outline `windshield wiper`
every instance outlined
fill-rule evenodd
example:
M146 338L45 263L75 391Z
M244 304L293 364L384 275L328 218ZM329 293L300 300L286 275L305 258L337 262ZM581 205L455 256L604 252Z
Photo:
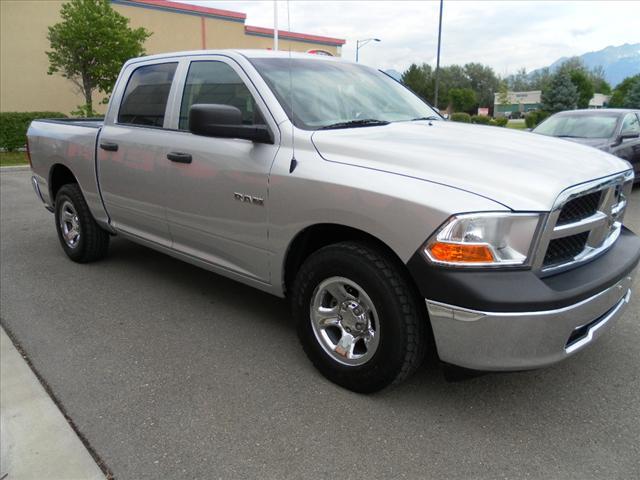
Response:
M344 122L340 122L321 127L320 130L332 129L351 128L371 126L387 125L391 122L375 119L358 119Z
M563 138L587 138L587 137L571 135L559 135L556 137Z
M419 117L411 119L410 121L416 121L429 120L427 121L436 120L442 120L438 117L434 116L427 116L425 117Z

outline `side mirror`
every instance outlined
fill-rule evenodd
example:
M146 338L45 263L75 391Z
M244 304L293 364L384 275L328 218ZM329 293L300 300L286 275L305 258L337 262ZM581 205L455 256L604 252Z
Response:
M623 143L623 141L629 139L638 138L640 135L640 133L636 132L626 131L625 132L621 132L616 138L614 142L610 146L614 147L618 146Z
M218 104L193 104L189 111L189 130L192 134L212 137L245 139L258 143L262 143L273 144L274 142L270 132L266 125L242 125L242 114L240 110L234 106Z

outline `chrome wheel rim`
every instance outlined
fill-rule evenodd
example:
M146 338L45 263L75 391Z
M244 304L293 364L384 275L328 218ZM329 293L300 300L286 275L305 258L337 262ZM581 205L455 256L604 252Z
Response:
M80 226L77 212L73 204L66 199L61 206L59 222L63 240L68 247L73 249L77 247L81 237Z
M363 365L373 357L378 347L380 338L380 329L379 318L374 304L364 289L356 283L344 277L331 277L320 283L315 290L312 296L310 310L310 318L313 331L317 340L325 352L334 360L342 365L353 366Z

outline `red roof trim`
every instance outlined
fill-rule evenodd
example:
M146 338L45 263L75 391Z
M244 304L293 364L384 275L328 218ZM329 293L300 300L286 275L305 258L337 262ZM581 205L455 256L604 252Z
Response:
M329 37L292 32L280 30L278 32L279 37L292 39L296 40L307 41L339 46L345 44L347 40ZM251 26L245 26L245 32L249 33L273 36L274 34L274 30L270 28Z
M127 3L134 4L140 4L176 10L179 10L193 13L200 14L231 18L241 20L246 20L246 14L238 12L199 6L191 4L181 3L165 0L131 0Z

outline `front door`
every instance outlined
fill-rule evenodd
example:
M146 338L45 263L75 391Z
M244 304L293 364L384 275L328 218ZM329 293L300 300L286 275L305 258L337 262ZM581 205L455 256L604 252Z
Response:
M640 161L640 137L636 137L634 138L628 138L621 140L619 144L614 147L612 153L630 162L636 167L636 172ZM632 112L625 115L621 124L619 135L631 134L640 135L640 120L637 114Z
M174 249L246 278L269 283L269 267L270 253L267 248L267 231L268 177L279 144L263 144L241 139L214 138L195 135L188 131L188 114L192 104L222 104L234 106L241 110L244 125L264 124L268 112L247 76L233 61L223 57L207 57L207 60L195 60L190 63L181 91L175 98L180 102L176 130L167 133L168 155L174 155L177 160L168 162L166 190L164 198ZM270 129L276 135L278 126L270 119Z

